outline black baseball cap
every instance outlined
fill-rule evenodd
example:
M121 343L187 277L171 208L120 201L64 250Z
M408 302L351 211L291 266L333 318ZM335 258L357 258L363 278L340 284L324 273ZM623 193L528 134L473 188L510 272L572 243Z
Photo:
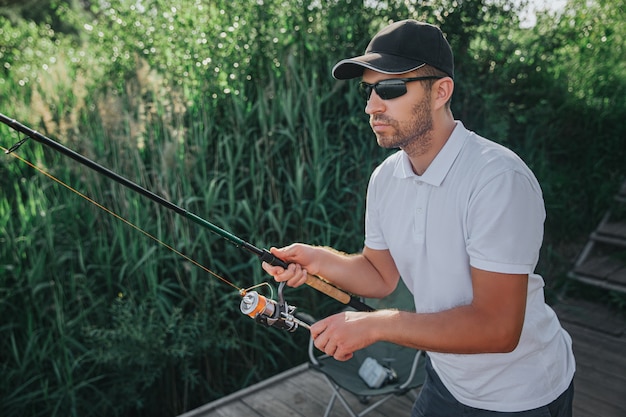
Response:
M402 74L419 68L426 64L435 67L454 79L454 62L451 47L438 27L430 24L410 19L396 22L384 28L372 38L363 55L343 60L337 63L332 70L333 77L341 80L361 77L365 68L387 74Z

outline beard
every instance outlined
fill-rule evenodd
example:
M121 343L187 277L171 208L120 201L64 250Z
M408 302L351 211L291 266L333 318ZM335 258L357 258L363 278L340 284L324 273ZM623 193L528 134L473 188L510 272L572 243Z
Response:
M372 116L372 122L379 121L389 125L392 129L394 133L386 134L375 133L377 137L377 141L380 146L387 149L396 148L402 149L409 154L417 156L426 153L430 146L432 140L431 135L433 128L433 122L429 98L427 95L422 101L415 104L412 110L413 117L408 121L401 123L383 114Z

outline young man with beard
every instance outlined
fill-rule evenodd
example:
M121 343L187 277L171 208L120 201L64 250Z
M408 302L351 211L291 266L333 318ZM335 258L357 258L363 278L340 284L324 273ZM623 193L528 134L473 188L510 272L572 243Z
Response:
M365 109L380 147L400 149L376 168L371 177L367 192L365 247L360 254L347 255L328 248L297 243L281 249L272 248L272 253L290 264L288 269L263 264L263 268L278 280L297 287L305 281L307 273L320 275L347 291L367 297L384 297L394 290L402 278L415 297L416 312L381 310L373 312L343 312L319 321L310 328L317 348L341 361L351 358L354 352L377 341L388 341L428 352L426 382L414 406L412 416L571 416L574 364L570 338L544 300L542 277L534 273L542 241L545 212L540 186L530 170L515 153L466 129L460 121L455 121L449 106L454 87L453 55L449 45L438 27L408 19L387 26L372 39L364 55L340 61L333 69L335 79L362 78L360 86L367 101Z

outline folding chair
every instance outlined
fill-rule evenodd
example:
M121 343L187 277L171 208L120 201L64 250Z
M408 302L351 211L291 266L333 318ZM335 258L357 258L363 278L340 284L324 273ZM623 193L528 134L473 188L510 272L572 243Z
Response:
M425 379L424 356L422 351L416 350L385 342L378 342L359 351L348 361L338 361L327 355L316 356L312 338L309 344L310 369L320 372L332 388L332 394L323 417L328 417L332 411L335 401L339 400L349 414L353 417L362 417L394 396L411 393L416 400L415 389L420 388ZM385 384L378 388L370 388L359 374L359 370L366 358L373 358L381 365L393 369L398 377L394 381ZM397 308L402 310L413 311L413 297L401 280L395 291L389 296L380 300L367 300L369 305L375 308ZM378 400L359 412L353 409L344 395L346 391L357 397L362 404L368 404L375 397L380 397Z

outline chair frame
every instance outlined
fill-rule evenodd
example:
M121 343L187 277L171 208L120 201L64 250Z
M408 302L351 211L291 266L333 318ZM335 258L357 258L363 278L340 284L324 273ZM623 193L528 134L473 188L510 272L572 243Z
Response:
M311 362L309 366L322 374L332 390L332 395L326 408L324 417L328 417L332 410L337 399L342 404L351 417L360 417L364 416L394 396L412 393L413 399L416 400L417 396L414 391L415 388L410 388L412 382L416 375L420 362L423 358L423 351L416 349L410 372L407 378L403 382L398 381L394 384L398 387L393 391L386 394L361 395L342 387L338 384L329 376L320 369L323 365L319 362L321 358L328 358L328 355L321 355L319 358L314 355L314 348L315 350L312 337L309 342L308 353ZM359 398L362 403L367 403L370 397L377 396L383 396L379 400L359 412L355 412L350 405L341 390L351 393Z

